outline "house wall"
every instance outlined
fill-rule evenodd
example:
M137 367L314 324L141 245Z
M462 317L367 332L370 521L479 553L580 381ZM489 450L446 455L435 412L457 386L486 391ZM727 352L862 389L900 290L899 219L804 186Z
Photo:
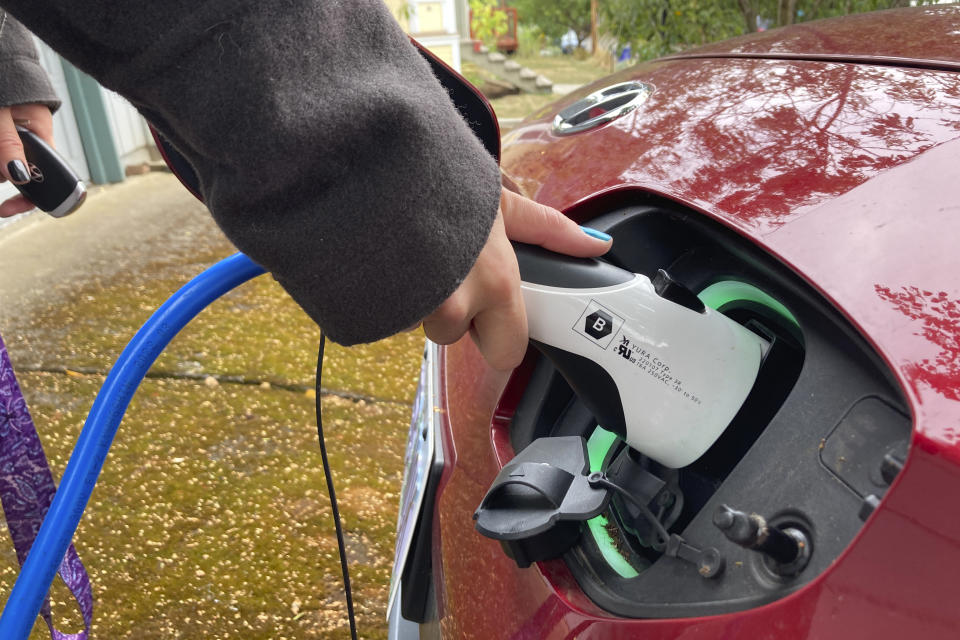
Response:
M467 5L466 0L384 0L404 30L450 66L459 71L461 63L460 54L461 24L465 24L462 13Z
M61 101L61 107L54 115L54 135L57 148L83 180L89 180L90 176L84 155L72 102L66 84L63 69L58 55L41 41L35 39L37 46L41 64L48 74L55 90Z
M103 90L108 119L121 166L129 166L160 159L146 122L129 102L114 92L104 89Z
M405 32L409 32L409 16L410 10L407 0L385 0L385 4L387 5L391 12Z

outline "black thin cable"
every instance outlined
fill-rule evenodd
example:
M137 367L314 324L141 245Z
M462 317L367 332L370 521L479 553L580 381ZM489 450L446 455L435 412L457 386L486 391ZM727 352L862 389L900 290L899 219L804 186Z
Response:
M345 545L330 466L328 460L322 426L321 411L321 382L324 350L325 344L325 335L321 334L317 363L316 378L316 397L315 402L316 408L317 430L323 467L334 521L344 585L350 630L351 640L357 640L357 634L347 559Z
M666 545L670 538L670 534L659 520L646 505L642 503L632 495L624 488L610 480L602 473L591 473L588 479L589 483L593 485L601 485L617 492L639 509L641 513L656 530L662 540L662 544Z

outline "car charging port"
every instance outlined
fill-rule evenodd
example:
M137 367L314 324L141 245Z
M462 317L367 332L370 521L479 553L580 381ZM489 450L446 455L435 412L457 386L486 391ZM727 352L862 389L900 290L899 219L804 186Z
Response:
M721 505L714 514L713 523L724 535L730 541L744 548L759 552L764 555L764 565L777 576L790 577L797 575L808 565L812 552L812 546L809 537L801 527L788 524L772 525L762 516L733 509L726 505Z
M606 488L611 497L605 509L578 523L580 535L561 555L583 592L600 607L617 615L640 618L696 617L749 609L783 597L824 573L849 545L908 459L911 424L905 403L883 362L831 304L772 256L701 215L653 198L639 204L620 206L587 222L616 238L607 260L615 266L648 277L658 295L699 314L722 314L760 337L765 345L752 388L724 430L699 458L675 469L658 462L640 447L633 451L617 427L586 404L550 359L529 353L525 371L510 384L524 385L510 422L510 443L518 453L539 440L578 435L586 440L589 469L581 472L595 489ZM486 506L499 509L521 495L543 502L531 489L513 484ZM530 540L529 552L540 554L542 540ZM731 506L714 522L717 506ZM739 525L747 525L744 534L729 530ZM579 374L588 379L592 374L587 365ZM573 528L562 516L557 525ZM624 490L610 488L601 478Z
M779 410L800 374L805 354L803 340L795 321L788 311L778 309L778 303L768 296L765 302L761 296L766 296L760 290L743 283L727 283L733 291L728 299L718 296L716 285L708 288L699 294L708 304L766 340L768 344L755 385L738 413L717 442L691 466L691 470L713 483L723 480L739 462L760 435L775 413Z
M609 489L624 499L637 510L640 519L644 520L656 533L657 541L649 545L665 556L675 558L694 565L702 578L715 578L724 570L725 560L718 550L712 547L701 549L689 543L681 535L669 533L660 521L659 517L652 512L650 508L628 490L612 481L602 472L593 472L588 477L588 481L591 486Z
M678 483L678 472L658 465L630 447L623 447L605 473L610 481L623 488L633 499L627 499L624 495L616 494L613 499L613 505L625 530L633 536L643 546L652 548L656 546L654 542L658 527L667 530L675 523L683 509L683 496ZM653 515L653 522L645 512ZM642 510L640 504L647 509Z

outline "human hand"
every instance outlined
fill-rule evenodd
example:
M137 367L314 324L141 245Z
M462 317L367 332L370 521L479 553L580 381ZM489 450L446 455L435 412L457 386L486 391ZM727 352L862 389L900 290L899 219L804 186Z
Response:
M38 103L0 108L0 182L8 180L21 185L29 180L29 171L21 141L14 125L19 124L31 130L53 147L53 124L51 112L47 106ZM22 195L17 195L0 204L0 217L7 217L30 210L35 206Z
M509 370L519 365L525 353L528 337L526 316L521 291L518 265L510 240L542 246L546 249L579 257L592 257L602 255L611 247L612 241L593 237L555 209L534 202L510 191L502 189L500 207L489 236L474 265L459 288L431 314L423 320L424 331L432 341L447 345L458 340L468 331L487 362L496 369Z

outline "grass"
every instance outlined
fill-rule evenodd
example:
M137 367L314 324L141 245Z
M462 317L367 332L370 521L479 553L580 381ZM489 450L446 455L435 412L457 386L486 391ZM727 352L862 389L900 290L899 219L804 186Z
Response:
M518 53L514 58L519 64L530 68L548 77L555 83L583 85L592 82L611 73L613 69L592 57L581 58L573 55L556 55L546 56Z
M505 96L491 100L491 104L498 119L524 118L559 99L560 96L553 94L542 94L523 93L515 95Z
M343 638L347 631L338 557L316 440L312 383L318 331L272 280L260 277L210 306L171 343L137 393L119 431L75 540L93 582L96 603L94 638ZM379 343L348 349L330 345L325 358L324 388L353 396L323 395L325 428L350 555L361 636L386 638L385 616L407 427L423 343L422 334L405 334ZM59 478L97 389L118 352L148 314L196 269L192 259L157 270L158 279L136 286L127 278L91 283L68 302L42 311L20 332L22 349L11 354L55 475ZM76 630L81 624L68 593L62 586L53 591L54 610L61 629ZM0 580L6 592L16 573L14 552L7 544L3 549ZM49 637L41 622L30 638ZM227 379L246 378L251 384L227 383ZM52 333L38 328L63 327Z

